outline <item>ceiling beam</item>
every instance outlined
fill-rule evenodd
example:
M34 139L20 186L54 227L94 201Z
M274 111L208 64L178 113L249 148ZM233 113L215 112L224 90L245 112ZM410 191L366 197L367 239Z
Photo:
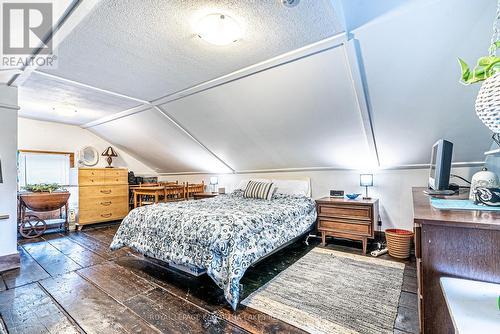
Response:
M175 119L170 115L164 109L159 106L152 105L153 108L159 112L164 116L180 130L184 133L210 154L225 166L233 173L236 171L230 166L216 154L205 145L184 127Z
M236 174L252 174L275 173L311 172L314 171L339 171L364 172L371 169L348 168L331 166L332 167L312 167L290 168L272 169L250 170L237 170L232 173L215 173L193 172L160 172L157 174L161 176L178 175L213 175ZM400 170L429 169L431 165L427 164L414 164L410 165L388 166L373 168L371 171ZM479 161L475 162L458 162L452 163L452 168L473 167L479 167L484 166L485 161Z
M101 0L73 0L63 14L58 20L53 28L47 34L43 39L43 44L35 51L31 57L34 58L39 55L42 49L42 46L52 40L54 51L59 45L87 15L96 5ZM18 86L23 84L31 74L38 66L34 63L33 65L23 66L21 74L16 74L11 78L7 84L10 86ZM55 40L54 37L57 33L57 37Z
M356 41L354 40L349 40L344 45L344 50L348 65L352 83L356 98L363 126L366 141L372 154L372 159L376 162L377 166L380 166L380 162L377 145L375 137L371 112L370 113L369 100L367 95L367 91L366 83L362 74L362 70L358 56Z
M193 86L171 94L166 95L150 102L156 105L159 105L167 103L211 89L249 76L261 72L292 62L341 45L347 41L346 33L342 32L335 35L319 41L277 56L241 69L219 77Z
M308 57L332 48L341 46L347 41L345 33L340 33L333 36L308 45L256 64L244 68L211 80L196 85L151 101L146 101L133 97L98 88L85 84L51 75L54 79L59 79L102 92L135 100L144 104L144 106L160 106L206 90L244 78L257 73ZM140 112L141 107L135 107L82 125L83 128L88 128L112 121L112 120L125 117Z
M55 75L40 71L35 69L31 72L42 76L67 83L77 86L93 90L110 95L121 98L135 101L142 104L149 104L149 102L138 98L123 94L108 90L100 88L90 85L79 82L74 80L68 79Z

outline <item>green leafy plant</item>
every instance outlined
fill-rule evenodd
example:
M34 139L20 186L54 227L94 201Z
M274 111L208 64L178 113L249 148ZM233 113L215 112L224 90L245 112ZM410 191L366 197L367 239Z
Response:
M500 74L500 57L497 57L494 53L496 49L500 48L500 40L492 44L490 48L490 55L488 56L481 57L478 59L476 67L471 70L467 63L459 57L458 60L461 67L461 78L460 82L467 85L483 81L499 72Z
M61 186L60 185L55 183L51 184L46 184L42 183L44 184L29 184L23 187L26 191L33 192L47 192L51 193L61 188Z

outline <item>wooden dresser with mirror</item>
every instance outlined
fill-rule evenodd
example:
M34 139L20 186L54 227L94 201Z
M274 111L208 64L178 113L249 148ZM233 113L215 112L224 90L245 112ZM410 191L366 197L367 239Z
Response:
M83 225L98 223L123 219L128 213L129 209L128 202L128 197L129 193L128 188L128 170L120 168L80 168L78 173L79 193L79 213L77 229L81 229Z

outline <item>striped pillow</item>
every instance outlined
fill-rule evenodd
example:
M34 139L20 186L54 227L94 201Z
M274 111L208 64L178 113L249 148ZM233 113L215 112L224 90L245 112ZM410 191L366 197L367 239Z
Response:
M273 191L271 191L273 184L272 182L249 181L244 192L244 197L247 198L264 199L268 200L272 198Z

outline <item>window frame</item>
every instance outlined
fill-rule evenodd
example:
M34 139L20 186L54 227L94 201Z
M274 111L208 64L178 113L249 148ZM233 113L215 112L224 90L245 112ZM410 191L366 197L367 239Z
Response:
M19 149L18 152L21 153L26 153L45 154L64 155L69 155L69 160L70 168L74 168L75 166L74 152L67 152L53 151L33 150Z

